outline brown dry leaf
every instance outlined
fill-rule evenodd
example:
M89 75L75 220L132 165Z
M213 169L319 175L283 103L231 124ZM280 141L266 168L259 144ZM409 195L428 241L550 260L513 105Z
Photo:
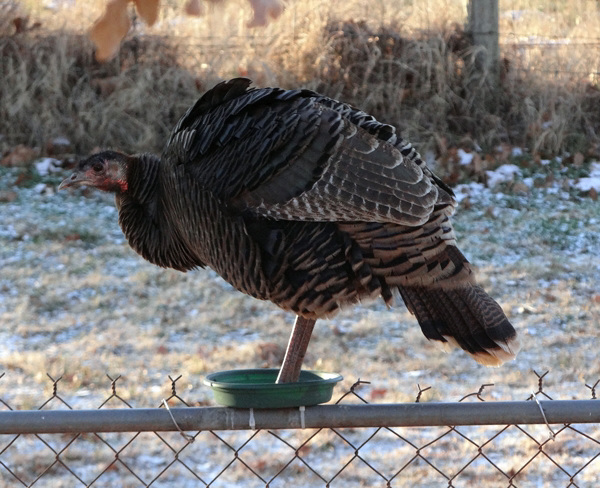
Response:
M371 402L375 401L376 400L381 399L385 397L388 391L386 388L374 388L370 393L370 398Z
M268 459L263 457L263 458L258 459L251 462L251 466L254 471L264 471L266 467L270 465Z
M249 0L251 6L253 10L253 17L247 24L248 27L263 27L267 25L269 20L268 21L267 15L273 19L277 19L280 16L284 9L283 3L279 0Z
M90 85L103 97L107 97L114 92L117 88L120 81L122 81L120 76L113 76L115 77L103 78L94 78L90 81Z
M133 0L136 6L136 9L141 18L145 21L148 26L151 26L157 21L159 12L159 6L160 0Z
M574 166L578 167L582 166L582 165L584 161L584 156L581 152L577 152L573 157L573 162Z
M31 182L33 178L30 172L23 172L18 175L15 181L14 185L20 187L27 185Z
M306 456L311 452L313 448L311 444L303 444L297 451L298 455L302 456L302 455Z
M448 146L448 142L446 137L444 136L440 136L437 134L435 134L435 137L437 145L437 149L439 154L444 154L447 152Z
M96 21L90 32L90 38L96 46L96 59L99 61L105 61L111 58L118 52L120 43L127 33L131 25L131 21L127 12L127 7L130 0L111 0L107 5L104 13L102 17Z
M598 199L598 192L595 188L591 188L589 191L589 195L590 197L593 201L597 201Z
M18 195L15 191L11 190L0 190L0 202L3 203L8 203L12 202L16 200Z
M498 161L503 162L507 161L509 158L512 152L512 148L509 144L505 143L501 143L500 150L498 156Z
M453 165L457 164L459 160L458 153L458 147L454 146L452 146L448 148L446 155L449 164Z
M471 162L472 167L473 171L475 174L479 174L483 172L486 168L484 162L484 161L478 153L475 153Z
M27 26L29 22L29 17L17 17L12 20L12 21L15 28L15 32L18 34L26 31L27 30Z
M0 166L13 167L24 167L36 157L39 155L39 148L33 148L23 145L17 145L14 149L7 154L0 162Z
M497 166L498 166L497 161L495 156L491 154L486 154L484 157L484 162L482 163L483 169L493 168Z
M475 143L471 136L470 135L466 135L462 137L461 136L460 142L459 140L458 146L463 149L467 152L471 152L475 150Z
M47 141L45 145L45 153L49 156L63 155L72 152L73 148L69 140L65 137L55 137Z
M497 217L497 210L495 207L491 206L489 206L485 211L485 216L491 219L496 219Z
M187 15L192 16L202 16L205 12L203 4L198 0L188 0L185 5L184 10Z
M512 186L512 192L516 194L527 195L529 191L529 188L525 183L521 182L515 182Z
M263 343L258 345L257 350L258 355L263 361L267 361L268 363L275 364L281 362L283 359L285 351L283 349L279 344L273 343Z

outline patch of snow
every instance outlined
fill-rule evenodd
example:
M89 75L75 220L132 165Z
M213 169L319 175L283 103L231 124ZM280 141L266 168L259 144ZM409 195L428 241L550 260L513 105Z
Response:
M431 371L429 370L411 370L413 371L408 371L403 373L404 376L409 377L419 377L429 373Z
M547 159L542 159L541 161L540 159L540 164L544 166L546 166L550 164L551 160Z
M526 10L508 10L503 12L499 15L503 18L507 18L512 20L515 21L521 20L524 16L528 14L530 11Z
M47 0L43 3L43 7L49 10L53 11L57 11L65 7L70 7L74 6L75 2L75 0Z
M583 192L589 191L593 189L600 192L600 174L599 176L580 178L573 186Z
M468 165L472 162L474 155L473 153L468 153L461 148L459 148L457 152L457 153L459 160L459 164L462 165Z
M473 182L466 184L460 184L456 186L453 190L455 194L455 199L459 203L467 197L479 195L485 190L485 186L482 183Z
M523 183L529 188L533 188L534 184L534 178L532 177L528 177L523 179Z
M579 178L576 182L570 181L573 186L581 191L585 192L593 189L600 192L600 162L592 162L590 165L590 173L588 177Z
M46 184L44 183L39 183L33 187L34 192L40 194L42 194L46 189Z
M513 181L516 175L520 175L521 171L519 167L513 164L505 164L492 171L486 170L488 187L493 188L497 186L498 184Z
M40 176L47 176L51 173L54 173L62 171L61 166L62 166L62 162L56 159L48 157L46 157L34 163L36 170Z
M434 167L437 163L437 162L434 151L428 150L423 154L423 158L429 167Z
M137 457L137 461L141 464L151 466L159 466L163 464L163 458L157 455L150 455L142 454Z
M52 139L51 143L58 146L62 145L63 146L68 146L71 144L69 140L66 137L60 136L53 139Z
M523 155L523 149L519 147L513 147L511 151L511 155L514 157Z

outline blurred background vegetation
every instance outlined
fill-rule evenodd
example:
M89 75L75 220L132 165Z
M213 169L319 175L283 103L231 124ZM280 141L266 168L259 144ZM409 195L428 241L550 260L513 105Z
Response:
M600 116L600 6L596 0L501 0L499 4L500 60L500 83L495 85L487 72L476 69L477 50L465 30L468 0L394 0L365 2L358 0L290 0L281 16L262 28L247 27L253 11L246 0L214 0L204 3L202 17L186 16L182 0L162 0L159 19L151 28L142 23L131 5L132 26L116 57L107 62L97 62L87 32L106 6L104 0L6 0L0 6L0 151L4 154L19 144L40 148L36 153L44 155L55 138L66 138L73 154L85 154L97 147L110 147L128 151L160 151L169 131L188 106L217 81L237 76L250 77L257 86L307 87L352 104L401 129L403 135L415 144L430 161L437 160L443 175L452 175L458 149L481 153L480 169L491 169L502 160L502 147L523 147L536 159L576 153L594 158L599 156Z

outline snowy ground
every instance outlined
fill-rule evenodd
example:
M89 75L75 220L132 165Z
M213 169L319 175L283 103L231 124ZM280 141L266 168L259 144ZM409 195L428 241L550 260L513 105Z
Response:
M120 231L112 198L95 192L54 192L63 173L48 162L26 187L16 185L19 170L0 168L0 369L0 399L17 409L37 408L51 395L47 374L62 378L58 390L73 408L97 408L110 394L108 375L121 377L118 393L135 407L155 406L170 393L168 375L184 375L178 383L180 395L192 405L212 404L211 392L201 382L209 371L279 365L293 318L272 305L239 294L209 269L185 274L159 269L142 260L128 247ZM373 383L362 391L367 400L381 402L414 401L418 385L433 387L423 394L422 401L454 401L488 383L495 384L485 390L485 399L525 400L537 386L536 372L551 371L545 379L545 389L554 399L590 398L590 390L584 386L600 379L598 323L600 319L600 204L588 195L590 188L600 189L600 163L573 172L552 161L533 171L503 167L487 177L492 188L474 183L456 188L461 205L454 221L461 249L479 269L479 280L500 303L520 333L523 346L517 360L495 370L480 366L460 351L443 354L423 338L417 324L401 304L390 311L379 301L344 311L337 318L318 322L305 363L307 368L339 372L346 378L334 395L335 399L359 378ZM78 440L71 461L84 479L97 467L109 464L115 453L89 440ZM39 470L41 452L48 451L39 441L22 439L19 452L14 447L2 454L6 440L0 439L0 459L13 467L19 457L24 478ZM147 443L132 443L131 462L150 478L160 470L162 444L151 434ZM326 432L307 454L320 469L332 471L331 464L347 455L334 433ZM226 459L232 452L209 435L194 444L197 470L211 473L218 464L210 455ZM248 456L269 472L283 445L265 433L263 441L254 440ZM500 448L514 454L497 462L508 472L518 464L518 452L538 448L506 436ZM547 460L532 468L519 486L537 486L550 469L557 483L565 477ZM143 486L123 468L106 473L94 486L113 486L117 475L122 486ZM322 486L320 480L298 465L288 473L298 486ZM176 470L152 486L197 486ZM439 486L440 477L425 465L412 470L425 486ZM60 471L34 486L75 486L73 478ZM594 463L578 479L578 486L592 486L600 470ZM355 486L375 486L371 470L354 472ZM242 470L218 486L252 486ZM400 447L373 461L393 466L403 454ZM492 469L489 486L506 486ZM380 435L373 448L387 449L385 436ZM10 486L12 478L0 467L0 480ZM464 487L482 474L464 474ZM453 455L467 459L468 446ZM568 438L557 457L569 451ZM238 433L232 439L249 438L249 433ZM117 444L128 436L114 434ZM440 460L448 455L441 445ZM330 476L345 463L341 460Z

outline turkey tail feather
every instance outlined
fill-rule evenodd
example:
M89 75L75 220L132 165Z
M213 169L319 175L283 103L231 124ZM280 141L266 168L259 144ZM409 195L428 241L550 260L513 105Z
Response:
M460 347L472 356L477 362L490 366L498 366L507 360L514 359L520 347L515 330L504 314L501 308L480 286L467 285L462 287L449 289L416 287L399 287L400 293L409 311L415 315L425 336L429 339L445 347L452 345Z

